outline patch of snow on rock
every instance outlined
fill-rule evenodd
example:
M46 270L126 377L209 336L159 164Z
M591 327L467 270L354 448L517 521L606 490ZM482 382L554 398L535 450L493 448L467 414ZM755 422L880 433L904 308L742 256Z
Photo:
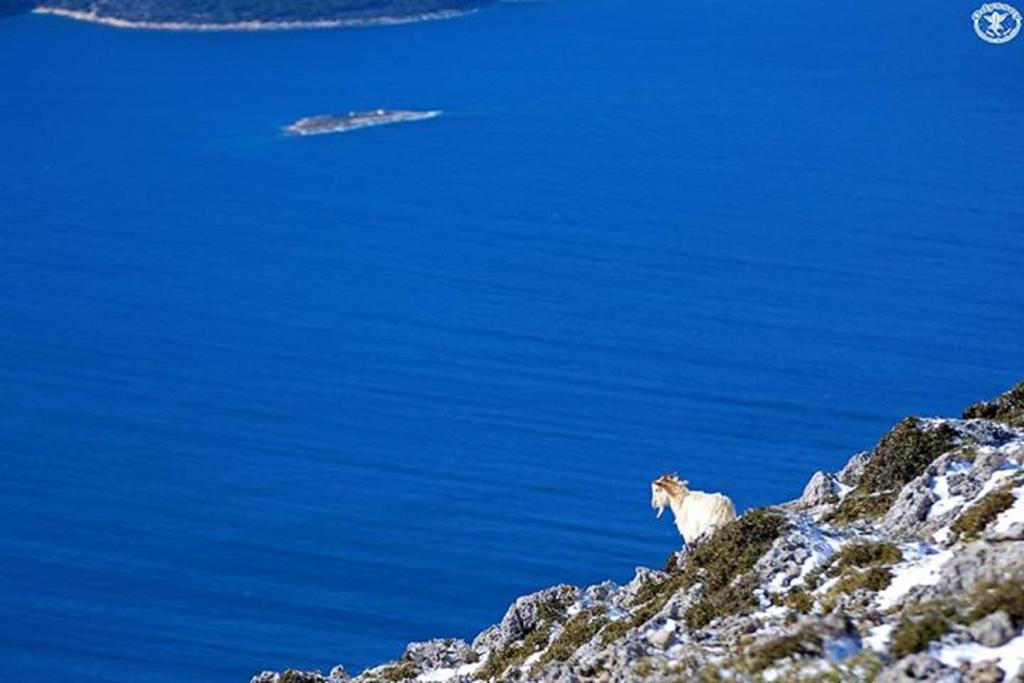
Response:
M950 526L948 525L937 530L932 536L933 540L937 543L944 545L950 540L951 532Z
M468 676L474 673L482 665L479 663L471 663L455 668L448 668L438 669L419 675L416 680L423 683L442 683L456 677Z
M1017 498L1011 507L1000 514L992 528L995 533L1004 533L1009 531L1011 526L1016 523L1024 523L1024 485L1013 490L1013 495Z
M891 623L887 623L875 627L870 630L868 635L863 638L864 645L878 652L887 652L890 638L895 625Z
M800 568L800 572L794 583L804 583L810 573L821 566L846 543L845 539L828 535L817 525L808 521L802 520L794 524L795 528L807 539L807 546L810 551L810 555L803 563Z
M1016 467L1009 467L995 471L976 496L976 500L980 500L980 498L987 494L1008 479L1014 476L1020 469Z
M908 560L892 567L893 577L890 585L879 594L878 603L879 608L884 610L896 604L914 587L935 585L940 579L940 572L943 565L953 557L953 550L936 551L923 543L904 547L904 556L911 556Z
M942 662L948 666L957 667L961 661L977 662L989 660L998 660L998 665L1006 676L1013 676L1024 664L1024 632L1000 647L988 647L975 643L967 643L942 647L934 654Z
M528 656L519 667L523 671L527 671L543 656L544 650L540 650Z
M932 483L932 492L935 498L928 514L929 519L934 518L955 508L964 502L964 496L951 494L949 487L949 476L970 470L970 464L965 462L957 461L950 466L945 474L934 477Z

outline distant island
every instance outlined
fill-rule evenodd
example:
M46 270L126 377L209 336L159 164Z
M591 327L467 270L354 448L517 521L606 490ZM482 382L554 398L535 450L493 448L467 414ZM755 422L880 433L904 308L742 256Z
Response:
M284 132L290 135L310 135L348 131L361 128L397 123L427 120L441 115L441 110L416 111L375 109L377 110L334 115L321 115L303 118L285 127Z
M269 0L48 0L42 2L26 2L22 0L0 0L0 15L26 11L63 16L117 27L171 30L247 30L357 26L404 23L422 20L455 17L488 4L489 0L293 0L286 3Z

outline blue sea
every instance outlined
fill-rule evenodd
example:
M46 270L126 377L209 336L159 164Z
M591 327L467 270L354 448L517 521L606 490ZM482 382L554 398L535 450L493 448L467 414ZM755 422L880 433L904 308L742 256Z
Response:
M123 683L242 682L261 669L360 667L399 656L408 640L471 635L499 619L515 596L561 582L628 581L636 565L658 566L681 542L672 524L649 508L649 481L674 470L698 489L727 492L742 509L796 497L815 469L836 469L905 414L952 415L1024 377L1024 36L1001 47L978 40L971 25L972 2L624 0L501 3L460 19L384 28L227 34L138 32L27 14L0 21L0 668L8 678ZM306 138L284 137L279 128L303 116L377 107L444 110L435 120Z

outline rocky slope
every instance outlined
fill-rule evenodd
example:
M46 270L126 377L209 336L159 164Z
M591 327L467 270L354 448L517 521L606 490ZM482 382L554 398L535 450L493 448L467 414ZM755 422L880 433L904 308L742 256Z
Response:
M327 675L292 670L258 674L251 683L444 681L462 683L473 681L762 681L830 680L1024 682L1024 387L1022 383L994 401L970 406L961 419L905 419L891 429L870 452L855 454L839 473L815 472L800 499L777 506L751 510L687 552L672 555L663 571L640 567L629 585L557 586L517 599L501 620L468 642L449 639L410 644L400 659L366 670L351 680L340 666Z

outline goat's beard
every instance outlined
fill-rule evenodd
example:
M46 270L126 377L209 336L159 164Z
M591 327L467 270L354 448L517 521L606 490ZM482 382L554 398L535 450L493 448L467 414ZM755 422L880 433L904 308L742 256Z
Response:
M664 511L664 506L658 506L657 509L657 513L656 518L659 519L662 515Z

